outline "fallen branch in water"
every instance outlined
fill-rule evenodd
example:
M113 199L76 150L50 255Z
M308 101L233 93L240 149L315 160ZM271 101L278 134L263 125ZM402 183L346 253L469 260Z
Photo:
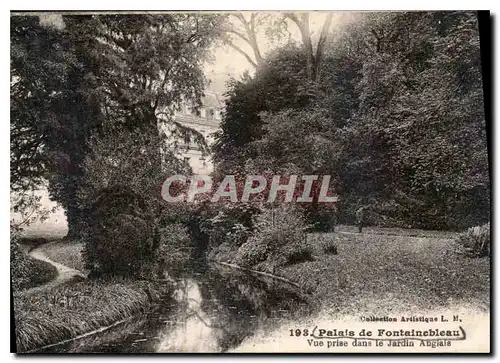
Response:
M298 284L294 282L283 277L279 276L269 273L255 270L247 268L234 264L216 261L211 261L214 262L214 263L234 268L253 273L261 275L275 279L285 282L294 286L300 289L302 289L302 287Z

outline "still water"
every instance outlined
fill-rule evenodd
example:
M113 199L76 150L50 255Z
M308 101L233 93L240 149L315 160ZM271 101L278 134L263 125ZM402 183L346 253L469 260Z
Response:
M311 308L295 287L268 278L263 279L225 267L210 266L203 272L193 272L186 276L177 280L174 296L165 298L149 312L103 332L44 350L40 353L146 353L197 352L225 352L238 347L244 339L249 340L257 333L277 329L284 321L292 321L300 315L310 312Z

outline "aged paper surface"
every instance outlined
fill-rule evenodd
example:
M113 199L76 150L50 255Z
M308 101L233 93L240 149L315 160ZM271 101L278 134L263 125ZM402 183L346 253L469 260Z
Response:
M488 46L479 30L488 27L489 13L455 11L433 12L282 12L20 12L11 14L11 261L15 337L15 353L490 353L490 184L487 137L488 109L484 102L483 77L489 70L482 64L480 49Z

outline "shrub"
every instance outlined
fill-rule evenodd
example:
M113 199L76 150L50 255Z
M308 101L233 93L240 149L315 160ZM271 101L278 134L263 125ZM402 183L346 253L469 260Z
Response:
M270 247L267 243L267 239L263 239L259 236L253 236L245 243L239 248L236 254L235 258L235 262L240 265L244 267L252 267L256 265L261 262L265 261L269 255Z
M287 258L286 265L291 265L309 261L314 261L312 250L309 246L304 246L288 254Z
M490 244L491 240L490 235L490 223L484 224L484 225L472 227L458 236L457 241L460 245L464 247L467 254L478 257L490 256Z
M18 242L19 236L15 232L11 234L11 245L10 249L11 255L11 276L12 290L17 291L41 285L56 278L58 274L57 269L49 263L32 258L24 252L22 250Z
M258 208L247 203L220 203L216 204L204 204L203 207L204 208L203 215L200 221L200 227L202 232L206 233L209 237L209 247L214 248L221 244L226 243L238 247L242 245L248 238L253 227L253 216L261 211Z
M160 244L159 228L177 221L186 221L189 210L184 203L166 203L162 200L159 186L164 182L165 175L177 174L186 172L186 165L175 157L174 153L168 149L160 149L164 142L155 130L143 129L132 132L125 129L103 129L100 134L93 136L89 144L90 151L84 160L84 176L77 195L82 212L82 229L80 233L84 247L86 266L93 276L105 274L116 275L133 275L147 277L156 269L155 252Z
M314 232L334 232L337 224L337 215L338 213L336 205L307 205L301 207L305 216L307 223L310 224L309 231Z
M219 211L217 215L202 222L203 229L208 234L210 247L215 247L221 244L226 243L233 246L241 246L247 239L249 235L249 228L241 223L232 215L224 211Z
M323 252L327 254L330 254L337 255L338 253L337 245L331 241L324 246L323 247Z
M253 266L269 258L286 263L286 261L281 261L283 256L280 254L285 246L300 246L305 240L305 231L308 227L302 212L291 206L280 206L279 208L269 209L265 210L254 218L254 234L241 246L236 255L236 263L246 266Z
M118 186L102 189L88 212L88 232L85 236L84 255L87 268L94 277L105 274L116 275L138 275L148 268L150 263L153 259L155 247L155 232L154 219L142 197L126 186Z

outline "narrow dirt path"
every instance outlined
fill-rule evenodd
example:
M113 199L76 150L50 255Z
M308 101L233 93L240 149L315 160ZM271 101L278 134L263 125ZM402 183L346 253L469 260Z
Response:
M57 269L58 275L56 278L50 281L45 284L25 290L22 294L31 294L66 283L71 280L75 278L86 278L86 275L80 271L69 267L59 263L55 262L48 258L44 251L46 245L42 245L35 248L28 253L33 258L46 262L52 265ZM51 244L58 243L58 241L54 242L51 242Z

